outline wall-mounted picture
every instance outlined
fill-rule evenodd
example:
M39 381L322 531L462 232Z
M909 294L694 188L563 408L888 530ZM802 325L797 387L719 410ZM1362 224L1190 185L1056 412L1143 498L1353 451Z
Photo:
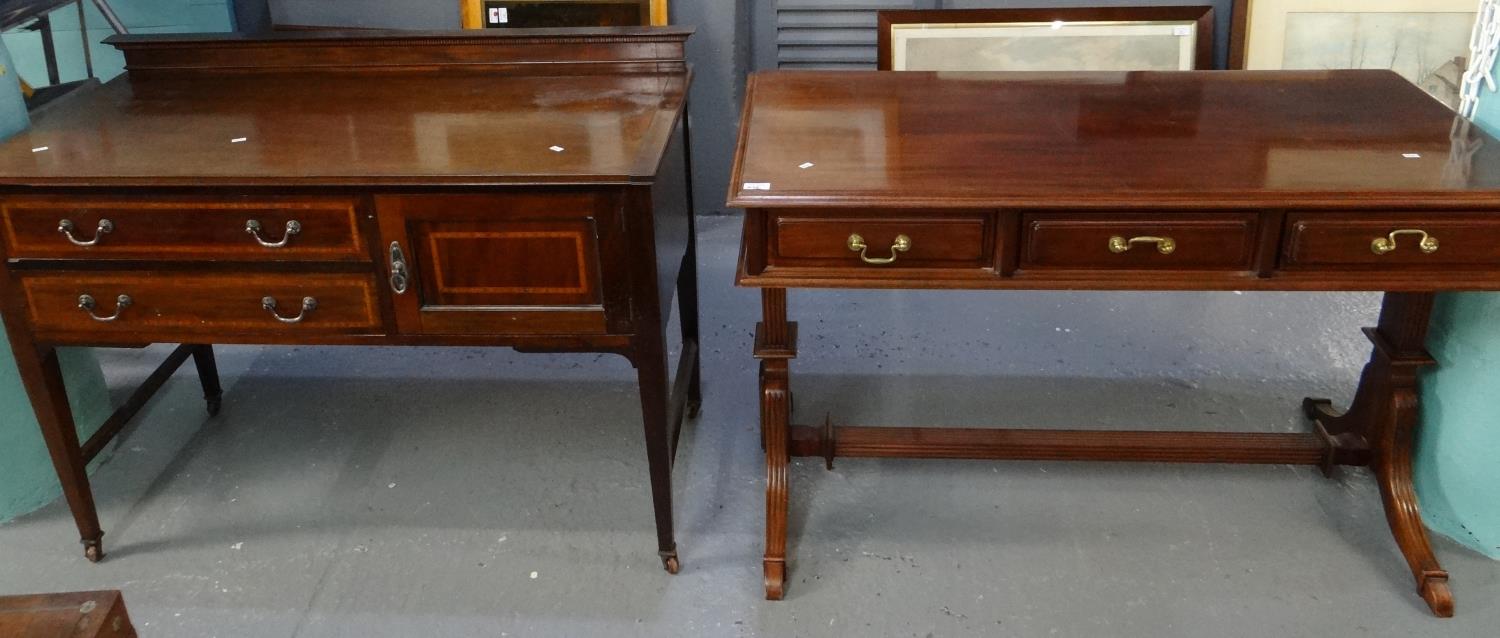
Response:
M1212 68L1213 10L1211 6L1174 6L1166 7L1142 7L880 11L878 15L879 68L883 70L934 71L1103 71L1188 70Z
M667 25L667 0L461 0L461 17L463 29L504 28L550 28Z
M1236 0L1230 68L1259 69L1389 69L1397 72L1452 108L1458 106L1461 78L1468 65L1469 45L1478 5L1477 0Z

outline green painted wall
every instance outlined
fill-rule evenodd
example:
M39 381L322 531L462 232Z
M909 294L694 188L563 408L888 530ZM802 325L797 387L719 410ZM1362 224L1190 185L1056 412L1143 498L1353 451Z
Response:
M7 340L0 337L0 522L33 510L61 495L61 489L50 464L50 459L23 387ZM65 349L60 355L69 390L70 402L80 425L81 438L92 434L103 422L110 410L108 391L100 368L91 351L86 349ZM14 72L10 72L11 60L6 48L0 43L0 64L8 70L0 79L0 140L26 128L29 123Z
M132 33L219 32L233 30L229 0L110 0L110 4ZM50 14L61 82L87 78L76 8L65 7ZM1 36L15 59L16 69L26 81L36 87L48 84L40 34L36 32L12 31ZM123 57L115 48L99 42L113 33L91 2L86 2L88 32L96 78L107 80L123 72Z
M1426 524L1434 530L1484 554L1500 560L1500 394L1500 293L1452 293L1438 296L1428 346L1440 365L1424 376L1422 407L1424 421L1417 446L1416 486ZM1500 95L1486 91L1475 120L1491 134L1500 134ZM1498 176L1475 176L1492 181Z
M60 496L62 492L13 360L8 341L0 337L0 523L36 509ZM231 28L227 0L112 0L111 4L129 28L138 33L201 31L226 31ZM7 71L0 79L0 140L26 127L28 122L16 82L18 76L37 86L48 84L39 33L13 32L0 36L0 59ZM108 390L98 363L90 349L62 349L60 357L81 439L95 432L110 412ZM53 28L62 82L86 78L76 9L69 7L53 13ZM111 33L101 15L88 3L88 24L96 76L104 81L121 73L124 61L115 49L97 43Z
M37 509L60 496L61 488L16 368L8 340L0 338L0 430L0 523ZM99 364L91 350L83 348L60 349L59 354L81 441L95 432L110 413L109 393ZM107 454L95 459L95 466L106 458Z
M1500 293L1457 293L1440 295L1435 309L1428 348L1441 365L1424 377L1422 410L1424 422L1417 449L1416 486L1426 522L1434 530L1494 558L1500 558L1500 399L1495 391L1500 387L1500 309Z

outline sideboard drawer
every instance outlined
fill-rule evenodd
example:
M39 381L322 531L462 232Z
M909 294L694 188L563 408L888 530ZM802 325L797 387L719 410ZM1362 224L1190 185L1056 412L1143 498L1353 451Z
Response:
M919 269L978 271L993 268L994 224L992 215L985 213L919 213L894 211L888 216L829 213L776 213L770 217L771 250L767 258L767 266L787 268L853 268L857 274L860 270Z
M321 333L359 334L379 331L382 321L373 275L359 274L208 273L148 272L70 272L29 274L19 278L32 323L37 331L113 333L120 332L203 334L246 333L284 334Z
M355 200L343 198L270 198L255 200L196 199L96 199L53 197L19 197L0 200L0 213L3 217L7 251L10 258L157 259L270 261L279 260L368 260L368 251L357 224Z
M1025 215L1020 266L1021 270L1142 270L1229 271L1250 270L1255 253L1256 216L1250 213L1146 214L1037 213Z
M1288 269L1323 266L1344 266L1373 269L1419 270L1437 268L1492 267L1500 263L1500 213L1414 213L1290 213L1287 217L1286 241L1283 249L1282 266Z

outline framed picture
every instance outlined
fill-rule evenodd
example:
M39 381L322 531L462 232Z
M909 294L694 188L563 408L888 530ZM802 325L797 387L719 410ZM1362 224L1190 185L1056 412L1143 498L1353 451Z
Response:
M667 25L667 0L461 0L461 20L464 29L502 28L545 28Z
M882 11L878 13L878 68L885 70L961 71L1100 71L1187 70L1212 68L1214 8L1207 6L1023 9L925 10Z
M1235 0L1230 57L1230 68L1258 70L1299 69L1392 69L1450 106L1456 107L1462 75L1468 66L1470 40L1479 2L1475 0Z

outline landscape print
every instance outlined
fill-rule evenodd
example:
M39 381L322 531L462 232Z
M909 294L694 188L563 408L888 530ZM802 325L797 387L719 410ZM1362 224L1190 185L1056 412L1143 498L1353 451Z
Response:
M1455 109L1458 105L1460 80L1468 64L1470 36L1477 14L1457 12L1349 12L1337 13L1293 12L1287 14L1282 69L1392 69Z
M1173 27L1145 26L1137 28L1115 25L1093 29L1080 25L1071 25L1065 30L1048 27L948 29L924 31L904 38L898 29L895 34L897 54L898 68L917 71L1117 71L1192 69L1194 36L1174 34Z

